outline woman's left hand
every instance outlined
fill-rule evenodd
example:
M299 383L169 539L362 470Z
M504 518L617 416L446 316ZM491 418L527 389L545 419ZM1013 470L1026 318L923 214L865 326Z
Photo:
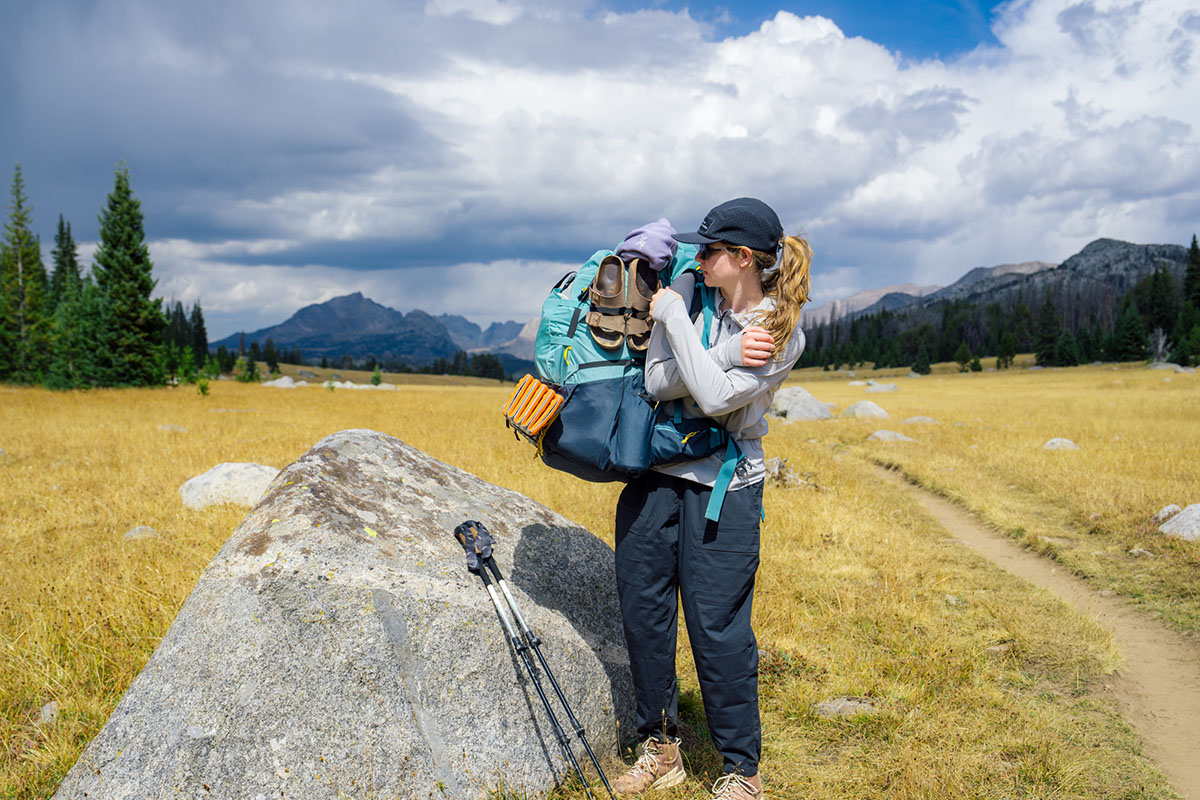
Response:
M683 298L672 290L666 287L662 287L657 290L651 299L649 312L652 318L653 318L656 303L666 294L674 294L681 299Z

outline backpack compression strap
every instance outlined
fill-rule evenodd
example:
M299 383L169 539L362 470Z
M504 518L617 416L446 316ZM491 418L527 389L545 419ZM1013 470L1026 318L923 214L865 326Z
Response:
M737 466L741 458L740 450L731 435L728 439L722 466L719 471L710 496L705 515L706 519L716 522L719 518L725 497Z
M710 436L717 438L723 434L727 438L723 462L711 492L705 515L707 519L715 522L719 519L724 500L738 464L742 457L740 450L732 435L715 424L710 430ZM715 315L715 299L716 291L704 285L701 278L697 283L694 291L699 294L700 309L691 314L693 320L703 314L703 329L702 340L706 350L710 348L712 323ZM675 400L674 419L677 425L682 421L682 401ZM700 278L698 271L692 270Z

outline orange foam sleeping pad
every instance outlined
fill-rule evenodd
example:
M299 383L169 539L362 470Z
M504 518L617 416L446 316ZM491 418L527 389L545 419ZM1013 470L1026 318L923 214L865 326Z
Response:
M507 423L529 438L536 439L554 419L564 402L563 396L546 384L527 374L520 380L509 399L504 409Z

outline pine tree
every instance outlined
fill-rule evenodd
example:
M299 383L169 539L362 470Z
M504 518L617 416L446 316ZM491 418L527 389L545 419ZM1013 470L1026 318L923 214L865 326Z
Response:
M968 365L972 357L970 349L966 342L961 342L953 355L953 360L958 363L960 372L966 372L968 369Z
M114 187L100 216L100 232L93 273L107 308L101 340L104 380L106 385L157 385L163 383L163 330L166 324L159 302L150 298L156 283L151 274L153 267L145 240L143 217L139 200L132 194L128 170L122 163L116 171Z
M46 272L41 260L40 242L32 232L32 209L27 198L21 170L18 164L14 170L8 219L0 245L0 378L29 383L40 379L46 366L49 347L51 322L46 310Z
M1011 331L1006 331L1001 335L997 361L997 368L1002 369L1011 367L1016 354L1016 343L1014 335Z
M263 359L266 364L268 373L273 374L277 373L279 370L278 362L279 358L278 352L272 338L267 338L263 351Z
M914 363L911 368L913 372L923 375L927 375L931 373L931 366L929 360L928 351L923 343L919 349Z
M52 311L58 306L69 292L79 293L81 289L81 275L78 260L77 246L72 237L70 225L60 213L55 240L55 247L52 252L53 270L51 275L48 307Z
M208 342L206 328L200 304L198 300L193 304L189 319L192 336L191 345L195 364L204 364L209 356Z
M1050 288L1047 287L1045 297L1038 315L1038 329L1035 356L1037 365L1045 365L1053 363L1054 349L1062 329L1062 324L1058 308L1053 299Z
M84 277L75 286L67 283L66 292L55 311L53 354L46 382L50 388L81 388L98 385L101 379L96 343L103 326L102 320L104 309L100 292L90 277Z
M1200 309L1200 246L1194 233L1188 253L1188 264L1185 275L1184 284L1184 296L1196 309Z
M1113 339L1113 358L1117 361L1134 361L1146 358L1146 334L1141 316L1135 304L1129 303L1122 312L1118 320Z
M1056 341L1051 362L1057 366L1077 366L1080 360L1075 339L1068 330L1063 330Z

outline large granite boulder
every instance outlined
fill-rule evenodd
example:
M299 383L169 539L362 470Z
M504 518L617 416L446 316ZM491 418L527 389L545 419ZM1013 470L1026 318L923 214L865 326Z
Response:
M496 538L495 557L599 757L614 763L618 730L632 731L632 691L616 595L612 549L578 525L520 494L491 485L378 432L352 429L326 437L282 472L205 570L168 632L107 722L65 778L55 798L217 797L222 798L483 798L499 783L541 798L566 775L565 762L541 702L503 631L480 580L469 572L451 529L468 518L484 522Z

